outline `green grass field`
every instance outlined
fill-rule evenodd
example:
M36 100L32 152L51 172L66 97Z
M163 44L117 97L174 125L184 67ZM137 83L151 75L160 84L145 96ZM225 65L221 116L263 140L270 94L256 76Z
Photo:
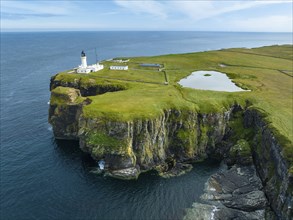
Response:
M216 51L181 54L176 54L148 57L140 57L130 58L129 64L114 64L108 61L104 61L105 69L88 75L62 73L57 76L60 80L71 81L77 78L82 78L85 83L105 83L119 85L124 85L126 89L122 91L105 93L105 94L89 97L93 102L82 110L86 117L101 117L110 118L113 120L120 120L127 121L145 117L155 117L162 113L164 109L176 108L179 109L189 109L205 113L222 111L229 108L234 103L244 104L248 99L253 107L258 109L266 115L266 119L272 128L285 139L288 155L293 155L292 143L293 137L293 119L292 115L293 107L293 82L292 73L293 64L292 60L293 56L293 50L292 45L285 45L281 46L273 46L251 49L228 49ZM250 92L224 92L208 91L184 88L180 87L176 82L197 70L210 70L219 71L227 74L235 83L243 88L251 90ZM164 85L165 79L163 71L159 71L154 68L146 68L138 67L137 63L157 63L163 65L170 85ZM129 71L121 71L109 70L109 65L129 65ZM221 67L221 64L226 65Z

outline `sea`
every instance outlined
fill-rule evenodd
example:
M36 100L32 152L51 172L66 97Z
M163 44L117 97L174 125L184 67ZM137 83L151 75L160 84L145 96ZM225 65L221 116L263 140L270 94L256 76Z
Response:
M292 44L292 33L252 33L218 32L116 32L57 32L1 33L1 117L0 186L1 194L0 219L6 220L37 219L128 219L183 219L186 209L191 208L193 203L200 201L200 196L204 191L205 183L209 177L220 169L220 164L210 161L194 164L193 170L185 175L168 179L159 177L155 172L144 173L137 180L125 181L99 175L92 172L98 164L79 149L78 143L67 141L58 141L54 139L51 127L48 123L48 102L50 98L49 83L52 76L61 71L70 69L80 64L80 54L83 49L88 56L88 63L94 63L95 59L103 60L115 57L146 56L175 53L182 53L215 50L224 48L241 47L258 47L267 45L286 44Z

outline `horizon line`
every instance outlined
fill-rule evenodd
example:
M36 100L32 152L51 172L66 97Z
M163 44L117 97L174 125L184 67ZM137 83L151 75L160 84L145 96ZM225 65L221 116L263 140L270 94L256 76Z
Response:
M47 30L37 29L28 30L14 29L6 29L4 30L0 30L0 33L29 33L48 32L219 32L246 33L292 33L292 31L238 31L220 30L130 30L132 29L128 30L62 30L54 29L50 30L46 29Z

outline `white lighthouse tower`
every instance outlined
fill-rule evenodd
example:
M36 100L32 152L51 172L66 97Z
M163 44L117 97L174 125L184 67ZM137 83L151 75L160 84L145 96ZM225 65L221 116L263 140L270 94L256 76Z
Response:
M87 60L86 55L84 51L82 51L81 54L81 64L77 69L77 73L87 73L85 74L92 72L96 72L104 68L104 66L99 64L100 63L98 63L91 65L88 66L87 64Z
M86 58L87 60L86 55L83 50L81 53L81 66L79 67L84 68L88 67L87 66L87 61Z

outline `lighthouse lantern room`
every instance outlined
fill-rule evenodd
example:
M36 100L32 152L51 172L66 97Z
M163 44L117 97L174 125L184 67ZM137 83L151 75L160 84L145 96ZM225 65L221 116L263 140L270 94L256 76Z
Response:
M87 63L86 56L83 50L81 53L81 66L82 68L86 68L87 67Z

